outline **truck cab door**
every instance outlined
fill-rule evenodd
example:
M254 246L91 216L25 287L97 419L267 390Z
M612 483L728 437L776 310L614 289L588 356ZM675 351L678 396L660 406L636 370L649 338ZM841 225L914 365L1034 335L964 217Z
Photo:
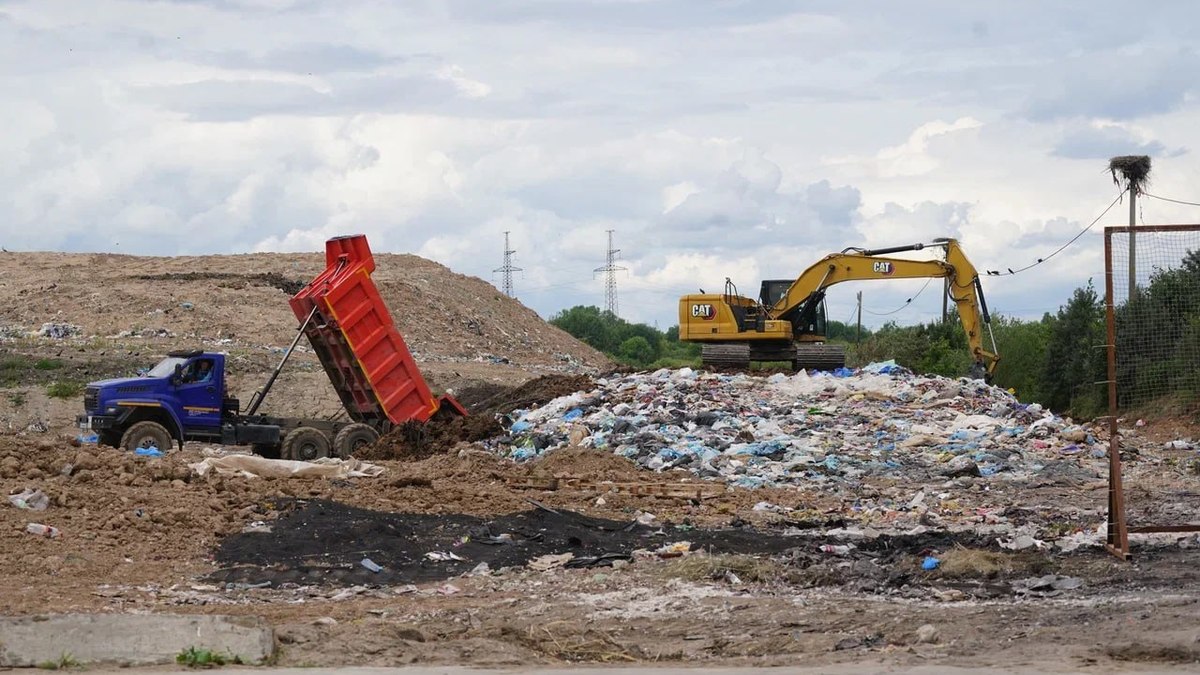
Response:
M210 357L197 357L183 366L179 378L175 380L175 392L180 404L180 418L184 427L219 427L221 423L221 405L223 394L223 369ZM209 374L205 380L199 376L202 361L207 361L209 365Z

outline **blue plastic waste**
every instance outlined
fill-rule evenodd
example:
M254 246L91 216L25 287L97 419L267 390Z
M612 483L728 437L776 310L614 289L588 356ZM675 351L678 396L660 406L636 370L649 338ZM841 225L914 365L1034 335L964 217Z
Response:
M164 455L156 446L151 446L146 448L139 448L135 450L135 455L151 457L160 457Z
M365 568L372 572L377 573L381 572L383 568L368 558L363 558L360 564Z
M521 447L519 448L514 448L509 455L510 459L517 461L526 461L535 458L537 455L536 449Z
M98 443L98 434L94 433L90 433L88 434L82 434L77 437L77 440L82 443L94 444Z
M513 423L509 430L513 433L521 433L527 431L533 427L532 423L522 420Z
M934 557L930 556L925 558L922 563L922 569L928 571L933 570L938 568L940 564L940 560Z
M832 371L832 373L835 377L844 378L852 376L855 372L853 370L845 367L840 367Z
M562 419L566 421L573 421L578 419L582 417L583 413L581 409L576 408L569 411L564 415Z

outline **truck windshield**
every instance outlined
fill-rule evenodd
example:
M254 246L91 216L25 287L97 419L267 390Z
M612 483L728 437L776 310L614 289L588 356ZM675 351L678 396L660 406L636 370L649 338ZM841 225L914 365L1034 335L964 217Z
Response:
M182 365L186 363L186 359L175 357L169 357L164 359L146 373L146 376L160 378L170 376L174 371L176 365Z

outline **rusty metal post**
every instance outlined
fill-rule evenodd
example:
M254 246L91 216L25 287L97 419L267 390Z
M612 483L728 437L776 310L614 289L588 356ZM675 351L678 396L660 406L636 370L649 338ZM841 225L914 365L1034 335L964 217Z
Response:
M1129 547L1127 526L1125 515L1118 421L1118 397L1116 358L1117 354L1112 259L1112 229L1106 227L1104 243L1105 254L1107 378L1109 405L1109 472L1107 534L1106 549L1123 561L1129 558ZM1128 235L1133 236L1132 227Z

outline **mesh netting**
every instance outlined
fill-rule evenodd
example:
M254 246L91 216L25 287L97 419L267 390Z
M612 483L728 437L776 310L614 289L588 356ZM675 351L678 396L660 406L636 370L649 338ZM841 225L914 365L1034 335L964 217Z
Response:
M1109 544L1128 553L1128 545L1113 523L1126 511L1132 533L1174 531L1200 522L1200 465L1190 438L1177 437L1189 429L1200 399L1200 225L1139 228L1131 233L1125 228L1106 228L1107 250L1106 268L1111 276L1110 304L1115 331L1115 401L1110 400L1114 431L1120 426L1121 454L1111 458ZM1133 421L1143 416L1165 420L1144 431L1136 428Z
M1200 226L1187 230L1120 232L1110 233L1113 304L1116 322L1117 405L1120 410L1127 411L1166 401L1190 402L1200 397Z

